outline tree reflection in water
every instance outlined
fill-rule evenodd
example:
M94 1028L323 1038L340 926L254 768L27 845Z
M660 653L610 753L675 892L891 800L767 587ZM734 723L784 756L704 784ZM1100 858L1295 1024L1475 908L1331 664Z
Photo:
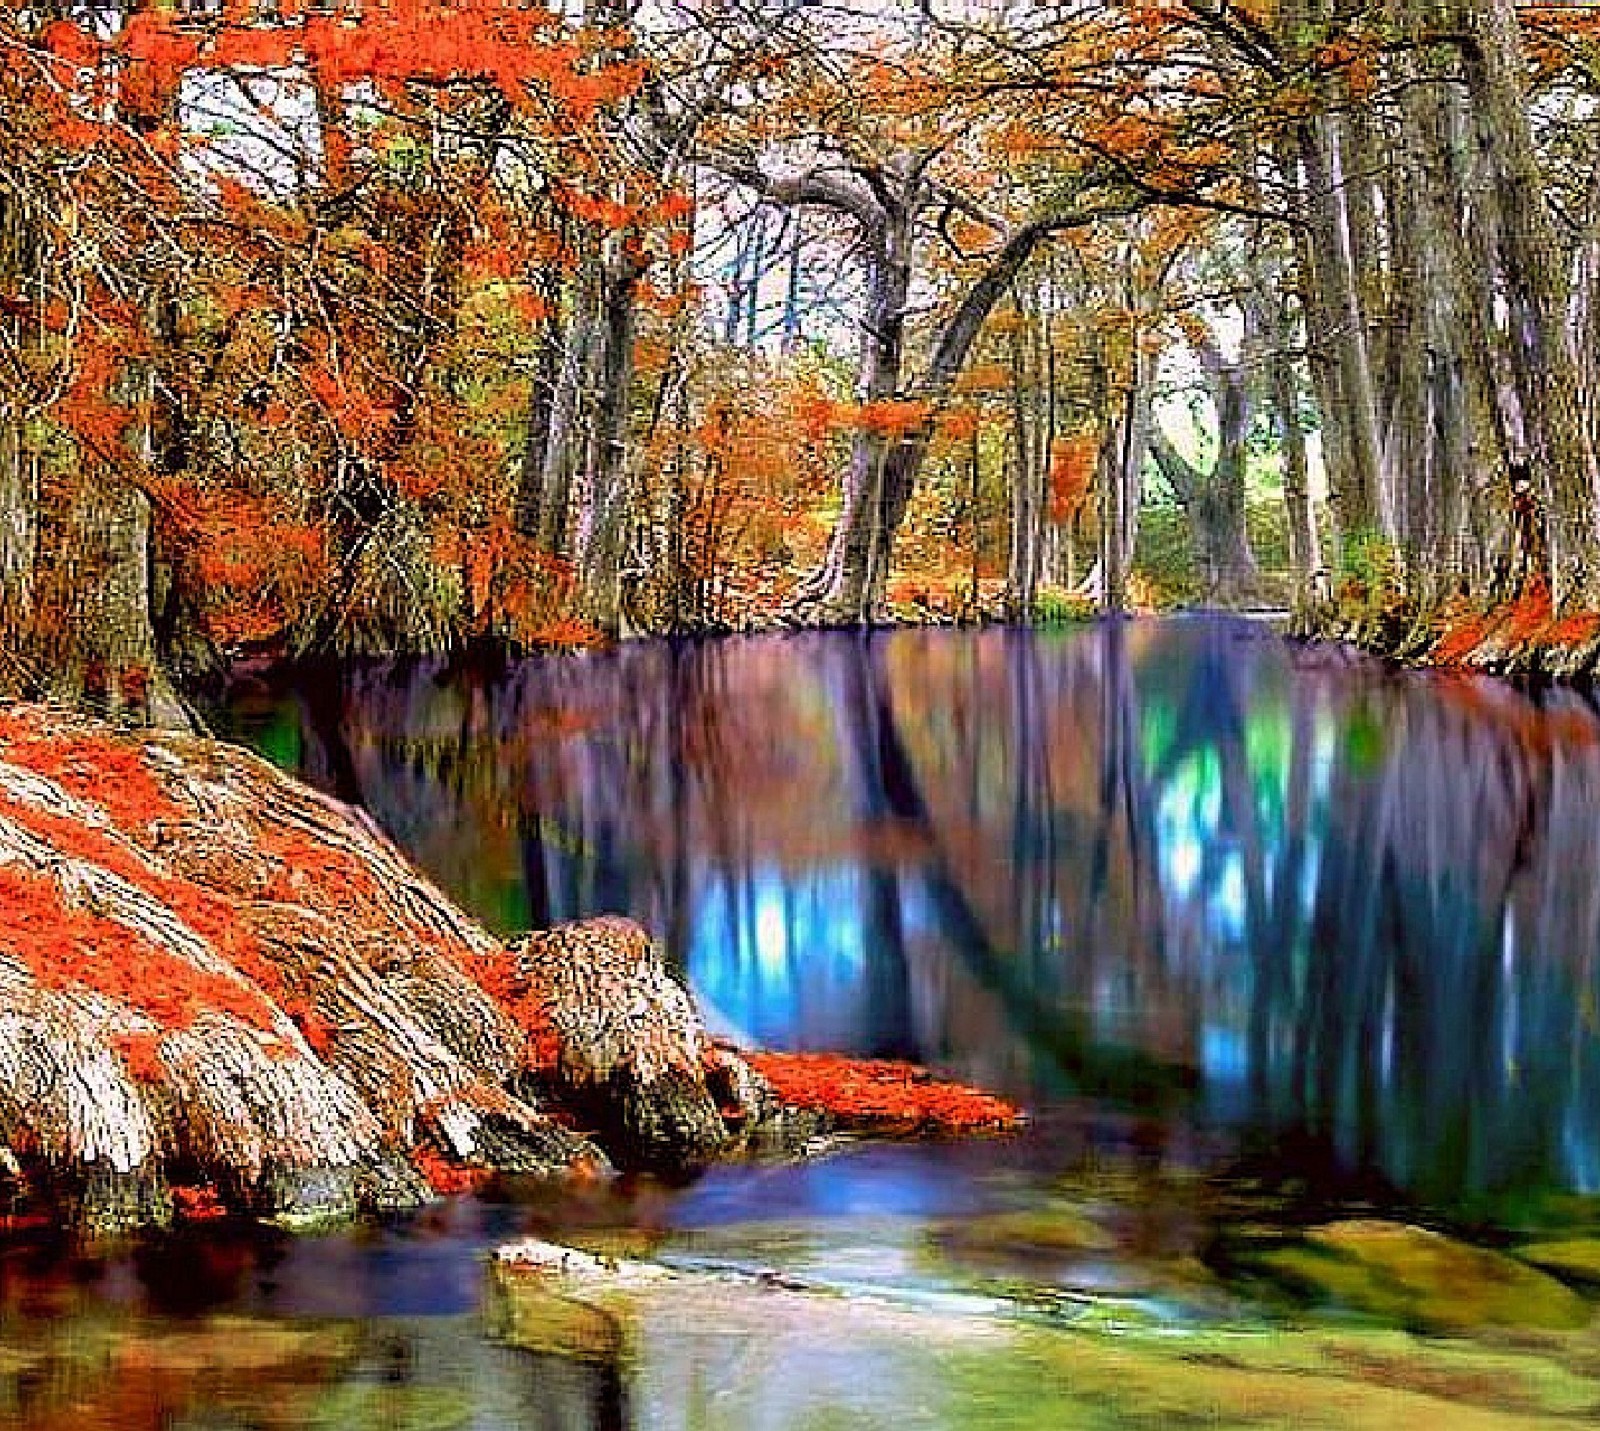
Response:
M1042 1106L1087 1093L1228 1131L1232 1145L1284 1169L1344 1177L1465 1214L1535 1190L1600 1188L1600 879L1600 717L1571 692L1531 698L1495 683L1402 675L1296 650L1242 623L1200 618L1045 632L834 634L630 646L608 655L529 661L495 680L395 664L304 672L277 692L239 693L231 711L238 730L347 798L359 798L442 883L502 928L622 909L655 927L729 1031L772 1044L914 1055Z

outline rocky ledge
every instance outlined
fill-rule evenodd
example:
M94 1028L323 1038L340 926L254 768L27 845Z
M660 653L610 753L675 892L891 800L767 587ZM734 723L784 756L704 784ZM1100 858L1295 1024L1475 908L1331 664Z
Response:
M839 1123L898 1133L1006 1127L1016 1116L1003 1102L929 1080L919 1069L745 1055L712 1039L647 933L626 919L598 918L500 943L411 867L373 822L236 747L184 735L130 735L47 707L0 704L0 1217L69 1220L100 1228L233 1212L296 1221L413 1204L503 1174L602 1176L617 1166L682 1171L755 1145L800 1141Z

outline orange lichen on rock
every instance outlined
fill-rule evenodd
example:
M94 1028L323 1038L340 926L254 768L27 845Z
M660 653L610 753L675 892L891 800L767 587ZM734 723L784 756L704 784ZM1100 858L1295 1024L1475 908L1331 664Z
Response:
M136 1081L153 1084L161 1082L167 1074L160 1056L161 1035L148 1032L130 1032L116 1036L112 1041L128 1072Z
M203 1003L196 979L223 1001L214 1005L265 1031L273 1026L271 1002L284 999L283 974L264 957L226 898L182 878L157 872L107 832L0 795L0 814L34 833L65 855L106 869L166 906L239 972L243 981L233 981L219 975L202 974L183 961L146 945L146 949L172 966L173 990L193 995L184 1003L161 998L158 989L149 991L147 1011L166 1027L187 1027ZM129 955L111 953L97 972L80 962L78 968L95 976L80 981L108 993L140 982L149 966L139 965L129 974ZM135 950L142 942L130 929L110 919L99 919L107 946ZM0 945L4 945L6 922L21 919L23 912L11 905L25 886L13 885L0 893ZM32 941L34 956L24 962L50 964L37 940ZM33 903L48 897L62 909L60 895L34 890ZM53 892L54 882L41 878L33 882ZM151 1011L158 1007L173 1013L164 1019ZM12 933L27 942L25 933L13 926Z
M853 1059L827 1054L757 1053L743 1055L751 1067L768 1081L784 1104L830 1113L846 1127L914 1133L1001 1131L1015 1128L1022 1119L1018 1109L998 1097L964 1085L937 1080L925 1069L907 1062Z
M352 913L370 904L376 888L372 874L353 854L332 848L299 831L266 826L256 833L257 848L278 863L278 872L267 893L270 899L306 904L314 908Z
M503 948L481 951L463 949L456 952L455 957L467 974L522 1031L527 1038L524 1065L531 1071L553 1068L560 1055L560 1040L550 1020L544 993L531 978L516 955Z

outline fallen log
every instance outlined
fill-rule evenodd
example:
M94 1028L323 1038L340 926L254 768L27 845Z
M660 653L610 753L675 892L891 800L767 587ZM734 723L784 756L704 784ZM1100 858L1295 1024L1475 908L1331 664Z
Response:
M595 919L500 944L412 868L370 820L236 747L179 734L128 734L48 707L0 704L0 1194L14 1219L45 1209L98 1228L231 1210L295 1221L409 1204L502 1173L602 1175L614 1165L685 1170L767 1137L804 1137L829 1123L826 1097L797 1112L738 1051L709 1041L692 1002L645 931L625 919Z

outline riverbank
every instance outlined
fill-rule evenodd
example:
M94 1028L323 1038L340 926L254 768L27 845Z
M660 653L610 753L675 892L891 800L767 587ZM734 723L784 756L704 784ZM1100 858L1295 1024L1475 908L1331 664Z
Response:
M311 790L240 748L184 735L133 735L43 706L0 705L0 1190L11 1222L67 1220L97 1229L239 1213L301 1223L414 1204L503 1175L599 1177L620 1166L682 1171L750 1148L786 1149L835 1126L906 1126L905 1101L884 1115L852 1094L797 1107L733 1048L714 1042L647 933L624 919L595 919L500 942L415 871L366 815ZM970 1117L942 1084L896 1070L919 1131L1007 1125L1017 1115L997 1102Z
M1512 601L1489 604L1458 598L1421 610L1395 596L1367 593L1341 602L1311 623L1310 634L1317 640L1347 642L1372 654L1420 668L1466 671L1509 677L1532 677L1568 681L1592 679L1600 667L1600 613L1585 611L1557 614L1547 590L1535 586Z

